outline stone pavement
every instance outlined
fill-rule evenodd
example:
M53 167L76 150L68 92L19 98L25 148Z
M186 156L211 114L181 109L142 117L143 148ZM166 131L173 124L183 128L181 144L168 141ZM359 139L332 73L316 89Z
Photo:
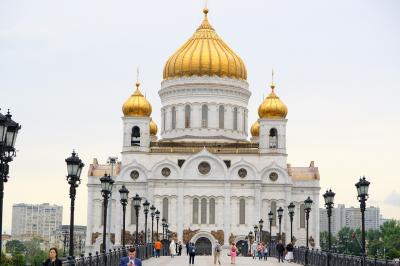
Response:
M155 259L154 258L149 260L143 261L143 266L185 266L189 265L188 260L188 256L184 255L183 256L172 258L166 256ZM253 266L257 265L264 266L290 265L296 266L300 264L284 262L286 263L278 263L276 258L270 258L266 261L253 260L251 257L237 257L235 265L240 266ZM195 262L194 266L213 266L213 256L195 256ZM230 257L226 255L227 256L221 256L221 264L226 266L230 265Z

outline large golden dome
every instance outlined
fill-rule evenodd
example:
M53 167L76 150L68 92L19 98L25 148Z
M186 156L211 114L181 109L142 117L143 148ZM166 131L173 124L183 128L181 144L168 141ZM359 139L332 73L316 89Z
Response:
M134 93L126 100L122 107L122 109L124 116L132 116L149 117L152 112L152 107L150 103L148 101L142 94L139 89L140 84L138 81L136 84L136 89Z
M253 137L259 137L260 124L258 120L251 126L251 130L250 130Z
M152 118L150 121L149 128L150 132L150 136L155 136L157 133L158 129L157 125L153 120Z
M265 118L280 119L285 118L288 112L288 108L286 106L279 98L274 92L275 86L273 83L271 86L271 92L261 104L259 107L258 112L260 118Z
M164 67L163 78L167 79L186 76L213 76L226 77L244 80L247 80L247 73L246 68L242 60L217 34L214 29L209 23L207 17L208 9L203 10L205 16L203 21L191 38L169 58Z

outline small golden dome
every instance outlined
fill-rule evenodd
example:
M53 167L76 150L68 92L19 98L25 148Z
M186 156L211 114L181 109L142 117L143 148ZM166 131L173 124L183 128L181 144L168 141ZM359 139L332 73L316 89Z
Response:
M164 67L163 78L167 79L186 76L213 76L226 77L244 80L247 80L247 70L242 60L217 34L214 29L209 23L207 18L208 10L206 7L203 11L204 15L204 20L190 39L169 58Z
M151 118L149 126L150 136L155 136L157 134L158 128L156 123L155 123Z
M152 107L150 103L148 101L142 94L139 89L140 84L138 81L136 84L136 89L134 93L127 99L123 105L122 109L124 116L134 116L149 117L152 112Z
M279 98L274 92L275 86L273 83L271 86L271 92L262 103L259 107L258 112L260 118L265 118L280 119L285 118L288 112L288 108L286 106Z
M250 130L253 137L259 137L260 124L258 120L251 126L251 130Z

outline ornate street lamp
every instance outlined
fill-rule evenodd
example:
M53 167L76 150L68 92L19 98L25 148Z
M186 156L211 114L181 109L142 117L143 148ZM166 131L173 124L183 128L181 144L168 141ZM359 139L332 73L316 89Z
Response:
M151 225L151 243L152 243L156 242L154 240L154 233L153 228L154 230L153 226L154 228L154 221L155 213L156 209L154 205L153 204L150 208L151 220L152 220Z
M264 222L261 218L259 221L259 225L260 233L259 232L260 242L262 242L263 241L262 236L263 221Z
M139 212L141 205L141 198L137 193L133 199L133 202L135 210L136 216L136 226L135 239L135 243L138 244L139 244L138 231L139 216Z
M271 252L272 238L272 227L273 217L274 215L272 211L271 210L268 214L270 227L270 235L269 239L270 243L269 242L268 249L269 249L268 252L269 256L271 256Z
M101 191L103 198L103 206L104 210L103 215L103 248L102 252L104 253L104 265L107 265L107 257L105 253L106 253L106 234L107 216L107 212L108 200L112 192L112 189L114 181L111 177L111 176L105 173L103 177L100 178L101 186L102 190Z
M308 197L304 202L305 206L304 208L306 215L306 246L305 261L305 265L308 265L308 259L309 241L309 216L311 209L313 201L312 201L310 197Z
M156 219L156 240L160 239L159 238L159 227L160 211L158 210L157 209L155 213Z
M0 247L2 247L2 240L3 236L2 223L3 208L4 188L4 183L8 181L9 167L8 163L11 162L16 155L15 144L18 133L21 128L19 124L11 119L12 116L8 110L7 115L2 115L0 112ZM0 251L0 264L2 264L2 255Z
M147 243L147 220L149 209L150 204L146 199L145 202L143 204L144 211L145 217L145 238L144 242Z
M80 176L84 165L81 160L73 150L71 157L65 159L67 166L67 175L66 179L69 185L70 185L69 194L71 200L70 215L70 227L69 248L69 256L73 256L74 254L74 213L75 205L76 189L81 182Z
M123 184L120 190L119 189L120 197L121 197L120 202L123 208L123 228L122 243L124 252L125 254L125 223L126 207L128 203L128 197L129 191Z
M279 207L277 211L278 215L279 227L279 240L282 239L281 232L281 225L283 213L284 211L282 207Z
M365 218L366 202L369 196L368 192L370 183L371 182L367 181L365 177L363 177L358 180L360 181L355 184L355 185L357 189L358 197L358 199L360 203L360 207L362 218L362 266L365 266L366 249L365 230Z
M327 266L331 265L330 264L331 243L331 223L332 209L334 205L334 200L335 194L330 188L329 192L328 189L325 194L323 196L325 201L325 205L327 210L328 220L328 249Z
M257 225L254 225L254 233L255 241L257 241L257 237L258 227Z
M292 201L288 206L288 211L290 219L290 233L291 231L290 236L291 242L293 242L293 220L295 208L295 206Z

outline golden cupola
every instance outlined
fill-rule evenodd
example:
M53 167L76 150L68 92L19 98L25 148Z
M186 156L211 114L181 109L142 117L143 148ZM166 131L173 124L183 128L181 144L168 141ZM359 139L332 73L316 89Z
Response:
M124 116L147 117L151 115L152 111L152 107L148 100L142 94L139 89L140 84L138 81L136 84L136 89L134 93L126 100L122 107L122 109Z
M157 125L153 120L152 118L150 121L149 127L150 135L151 136L155 136L157 133L158 129Z
M279 119L281 119L285 118L288 112L288 108L286 106L274 92L275 86L272 82L271 88L271 92L265 99L261 104L259 107L258 112L260 118Z
M259 137L260 129L260 124L258 120L251 126L251 127L250 131L252 136L255 137Z
M211 76L226 77L243 80L247 80L247 71L242 59L220 38L214 29L210 24L207 17L208 11L206 7L203 11L204 15L203 21L191 38L169 58L164 67L163 76L164 79L168 79L187 76Z

